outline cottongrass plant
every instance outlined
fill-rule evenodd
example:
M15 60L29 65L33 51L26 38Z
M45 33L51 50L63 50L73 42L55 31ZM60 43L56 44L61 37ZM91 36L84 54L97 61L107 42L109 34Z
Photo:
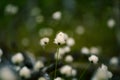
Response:
M93 76L92 80L107 80L111 78L112 78L113 75L112 74L108 69L108 67L106 65L102 64L101 67L98 68L94 76Z
M54 40L54 43L58 45L58 46L56 54L56 65L55 70L54 79L56 76L56 72L58 60L59 56L58 57L59 53L59 46L65 44L68 38L68 35L62 32L59 32L56 36Z
M55 59L55 63L48 66L45 66L45 64L43 60L42 59L37 60L32 56L26 52L18 52L14 55L11 56L10 59L6 58L4 60L6 61L3 61L3 56L4 54L1 48L0 51L0 56L1 60L0 71L0 80L51 80L51 76L49 74L52 72L54 72L53 80L66 80L66 78L70 78L73 80L81 80L88 69L91 65L91 61L93 65L98 65L100 61L99 60L98 54L99 52L98 48L94 47L91 47L90 49L86 47L84 47L81 49L81 53L90 57L88 57L89 64L85 70L80 74L79 78L75 77L79 75L77 69L71 64L73 63L75 59L73 55L67 54L70 53L71 49L72 46L75 45L75 41L74 38L70 37L65 33L61 32L59 32L56 36L54 40L54 42L57 46L57 50L55 54L54 53ZM93 76L91 80L107 80L111 78L112 78L113 75L112 72L109 71L107 66L106 65L102 63L100 67L98 67L98 68ZM45 47L49 42L50 41L48 37L44 37L40 39L40 45L45 48ZM114 57L110 59L110 64L118 65L118 59L115 57ZM61 64L59 60L61 60L65 62L67 64L63 65L62 62ZM57 71L58 69L58 73L61 75L57 75ZM6 74L10 76L5 76ZM9 62L6 62L7 61Z
M10 54L8 55L12 56L8 58L3 52L3 56L1 56L1 60L2 60L0 63L0 80L50 80L50 78L49 74L52 72L54 72L55 66L58 68L59 68L63 65L60 63L58 63L57 66L54 64L50 64L49 66L45 66L42 60L41 61L39 60L34 60L34 57L29 54L28 54L25 52L18 52L14 55L10 55ZM4 56L4 60L3 58Z
M7 6L6 4L5 10L5 14L14 15L18 12L18 7L12 4L8 4Z
M109 70L108 72L108 69L106 65L102 64L101 67L99 67L94 75L91 80L107 80L111 78L112 78L113 75L112 74ZM97 54L101 51L97 48L95 47L91 47L89 50L87 47L83 47L81 50L81 53L85 55L90 55L88 58L88 60L94 64L94 65L98 64L99 58L95 55L99 55ZM89 65L86 70L84 70L80 76L79 80L81 80L84 75L89 67ZM115 62L118 62L116 60L115 58ZM91 63L90 62L90 64L91 64Z

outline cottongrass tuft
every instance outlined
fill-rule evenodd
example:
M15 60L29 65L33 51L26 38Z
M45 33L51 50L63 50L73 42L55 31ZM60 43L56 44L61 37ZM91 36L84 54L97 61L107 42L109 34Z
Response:
M99 59L96 55L91 55L88 59L89 61L95 63L93 64L97 64L97 63Z
M23 67L20 71L19 74L20 76L26 78L30 78L31 76L31 72L27 67Z
M18 64L23 62L24 61L24 57L23 57L22 53L19 52L13 56L12 57L12 61L14 64Z
M43 46L47 45L49 42L49 38L45 37L40 40L40 45Z

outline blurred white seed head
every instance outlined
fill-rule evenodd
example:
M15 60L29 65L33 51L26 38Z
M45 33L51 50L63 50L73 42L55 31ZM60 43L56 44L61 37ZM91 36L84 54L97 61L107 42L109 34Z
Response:
M71 46L70 47L74 45L75 43L75 42L74 38L68 38L66 42L67 46Z
M16 77L14 72L8 67L4 67L0 69L0 80L17 80L17 77Z
M51 36L53 33L53 29L51 28L43 28L39 30L39 35L42 37L47 36Z
M111 78L112 78L113 75L112 74L109 70L108 72L108 69L106 65L102 64L102 66L98 68L95 74L92 79L93 80L107 80Z
M77 28L76 26L75 32L79 35L80 35L84 34L85 30L83 26L78 26Z
M90 49L90 53L93 54L99 54L100 53L100 49L96 47L91 47Z
M62 16L62 13L60 11L56 11L58 12L53 13L52 18L55 20L60 20Z
M60 67L60 73L66 75L67 76L71 76L72 74L72 67L68 65L64 65L61 69Z
M82 47L81 49L81 53L84 54L89 54L90 52L88 48L86 47Z
M110 60L110 64L112 65L116 65L114 66L118 65L119 61L117 57L112 57Z
M116 24L114 19L109 19L107 23L107 24L109 28L113 28L115 25Z
M91 55L88 59L89 61L94 63L95 65L97 63L99 59L98 58L97 56L93 55Z
M0 47L0 59L2 57L3 53L2 49Z
M5 8L5 14L8 14L13 15L17 13L18 11L18 7L12 4L8 4Z
M36 22L38 23L42 23L44 21L44 17L41 15L37 16L36 17Z
M59 32L56 36L55 40L54 38L54 43L58 45L60 45L65 44L67 39L68 39L68 35L62 32Z
M69 62L67 63L73 62L73 57L71 55L67 55L65 58L65 62Z
M13 56L12 57L12 62L16 64L16 63L20 63L24 61L24 57L23 57L22 53L19 52Z
M38 71L40 68L44 67L44 63L41 61L37 61L34 66L34 70Z
M23 67L20 71L19 74L20 76L26 78L30 78L31 76L31 72L27 67Z
M43 46L44 46L49 43L49 38L45 37L40 40L40 45Z
M108 67L106 65L102 64L100 68L100 69L104 70L108 70Z
M74 78L71 79L73 80L78 80L78 79L74 77Z
M53 80L64 80L60 77L58 77Z
M66 47L63 47L63 49L65 53L69 53L71 50L72 49L68 46L64 46Z
M41 77L37 80L48 80L46 78L42 77Z
M29 44L29 39L27 38L23 38L21 42L23 46L28 46Z
M77 73L76 69L72 69L72 76L76 76L77 74Z

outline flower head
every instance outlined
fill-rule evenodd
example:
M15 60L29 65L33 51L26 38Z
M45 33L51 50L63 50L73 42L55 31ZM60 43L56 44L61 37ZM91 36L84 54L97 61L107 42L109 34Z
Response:
M20 63L24 61L24 57L23 57L22 53L18 52L20 53L15 54L12 58L12 62L16 64L16 63Z
M20 71L19 74L21 77L28 78L31 76L31 72L27 67L23 67Z
M117 57L112 57L110 60L110 64L115 66L119 64L119 61Z
M60 73L66 75L67 76L71 76L72 75L71 70L72 72L72 67L68 65L63 66L60 70Z
M109 28L113 28L114 27L116 23L114 19L109 19L107 23L107 24Z
M98 58L97 56L93 55L91 55L88 59L89 61L94 63L95 65L97 63L99 59Z
M8 14L14 15L15 14L18 12L18 7L12 4L8 4L5 9L5 13Z
M96 54L96 55L100 53L100 49L96 47L91 47L90 50L91 55L92 54Z
M64 80L60 77L58 77L53 80Z
M71 55L67 55L65 59L66 62L72 62L73 61L73 57Z
M46 78L42 77L41 77L37 80L48 80Z
M76 43L75 42L73 38L68 38L66 42L67 45L71 47L72 46Z
M44 63L41 61L37 61L35 64L34 68L37 72L40 68L44 67Z
M101 67L98 68L95 75L93 76L92 80L109 80L107 79L112 78L113 75L112 74L108 69L108 67L106 65L102 64Z
M60 45L65 44L68 37L67 34L63 33L64 32L59 32L56 36L55 40L54 38L54 43L58 45Z
M82 47L81 49L81 53L84 54L89 54L90 52L88 48L86 47Z
M44 46L49 43L49 38L45 37L46 38L42 38L40 41L40 45L43 46Z
M53 13L52 17L54 18L52 19L59 20L60 20L62 15L63 14L59 11L58 11L54 13Z

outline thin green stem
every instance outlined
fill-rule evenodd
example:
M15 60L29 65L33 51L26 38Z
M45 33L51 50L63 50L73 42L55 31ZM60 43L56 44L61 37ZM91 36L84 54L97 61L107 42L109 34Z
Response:
M90 65L91 64L89 64L86 70L83 71L79 79L77 80L81 80L84 75L88 69Z
M56 78L57 67L58 61L58 56L59 52L59 48L58 46L56 54L56 58L55 69L54 78Z

